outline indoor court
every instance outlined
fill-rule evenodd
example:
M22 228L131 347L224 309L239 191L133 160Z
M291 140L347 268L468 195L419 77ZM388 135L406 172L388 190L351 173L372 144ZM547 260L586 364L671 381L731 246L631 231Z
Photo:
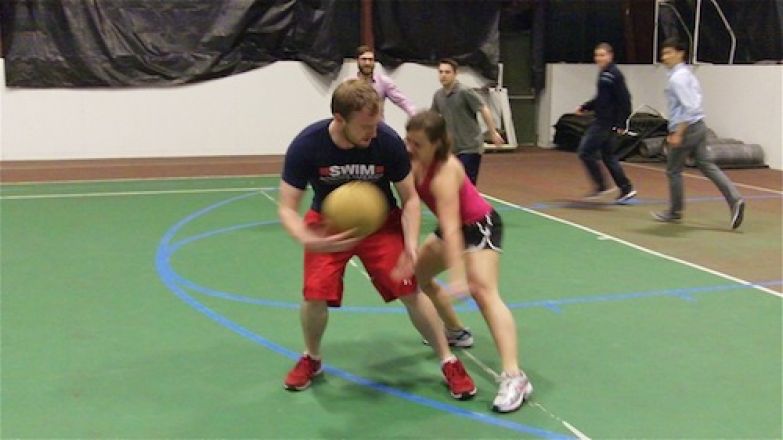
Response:
M543 184L554 172L564 177L578 170L567 153L528 151L487 156L483 189L508 225L501 275L501 291L519 323L522 362L537 387L533 399L517 413L500 415L488 411L498 367L490 336L472 301L459 304L458 311L476 333L476 347L457 352L477 382L479 393L471 402L454 401L446 393L431 352L420 341L398 304L383 305L358 264L346 270L346 305L332 314L324 345L327 370L309 391L292 394L281 389L281 378L301 348L297 314L302 254L280 227L274 202L279 178L273 175L15 184L2 185L3 289L3 437L10 438L359 438L512 438L777 438L780 433L781 345L780 172L743 170L732 173L749 202L748 228L736 233L727 229L725 206L709 183L688 177L690 209L702 215L679 226L676 237L667 234L675 225L657 225L645 213L662 203L661 170L630 168L643 192L636 205L589 208L568 206L569 192ZM507 167L526 176L522 188L503 180ZM425 214L422 231L433 229L433 217Z
M384 439L468 440L527 439L783 440L783 0L68 0L5 0L0 3L0 439ZM343 306L327 309L343 289Z

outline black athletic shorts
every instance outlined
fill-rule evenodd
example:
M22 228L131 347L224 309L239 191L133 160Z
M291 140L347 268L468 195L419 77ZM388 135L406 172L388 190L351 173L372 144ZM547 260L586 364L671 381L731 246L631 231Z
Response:
M462 233L466 251L474 251L486 249L490 249L500 252L502 251L502 239L503 227L501 217L494 209L482 219L473 223L462 225ZM437 237L442 239L442 233L439 226L434 232Z

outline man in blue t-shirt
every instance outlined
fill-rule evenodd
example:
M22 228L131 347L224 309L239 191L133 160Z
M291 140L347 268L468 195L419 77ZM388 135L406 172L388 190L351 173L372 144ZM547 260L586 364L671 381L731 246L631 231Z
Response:
M285 388L291 390L303 390L311 384L312 378L322 372L320 344L326 328L329 306L340 307L343 293L343 275L348 262L355 254L361 259L376 289L387 302L398 299L404 304L415 327L429 341L441 360L441 367L452 396L459 399L471 398L476 392L475 385L460 362L450 351L443 326L433 305L427 297L418 293L413 274L420 224L420 209L405 145L393 130L381 122L379 96L366 81L350 80L339 85L333 93L331 107L333 118L317 122L304 129L292 142L287 151L280 185L279 216L284 227L304 248L304 282L301 321L305 345L305 352L285 379ZM361 239L350 236L350 231L326 236L320 211L323 200L332 191L341 185L354 180L368 181L377 185L385 194L391 209L386 222L380 230ZM299 206L308 183L313 189L314 196L309 210L302 219L299 213ZM390 186L394 187L402 202L399 209Z

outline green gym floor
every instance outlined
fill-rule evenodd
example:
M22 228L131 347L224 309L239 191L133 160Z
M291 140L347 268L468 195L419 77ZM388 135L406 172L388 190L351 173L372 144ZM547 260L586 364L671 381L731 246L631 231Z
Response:
M437 360L416 334L399 304L383 304L358 264L347 268L345 308L333 311L324 343L325 373L307 391L292 393L282 389L282 379L302 348L297 307L300 299L301 249L285 233L276 218L276 176L2 185L0 209L2 254L2 438L430 438L457 439L548 438L781 438L782 355L780 277L743 281L559 218L563 207L529 209L493 198L506 226L500 290L518 322L522 363L535 385L534 398L516 413L501 415L490 412L499 362L484 322L471 301L458 304L458 311L477 336L474 348L457 351L480 389L474 401L453 401L441 380ZM780 236L773 231L765 241L780 250ZM433 216L424 214L423 232L433 229Z

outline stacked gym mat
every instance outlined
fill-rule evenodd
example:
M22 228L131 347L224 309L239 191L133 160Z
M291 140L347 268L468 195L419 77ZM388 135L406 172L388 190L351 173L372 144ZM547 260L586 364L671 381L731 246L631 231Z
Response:
M666 148L665 137L667 133L667 120L659 115L651 113L634 113L629 119L627 126L628 134L618 136L615 141L614 150L621 160L633 162L666 162ZM720 137L710 128L707 137L707 150L715 163L722 168L766 168L763 148L757 144L747 144L737 139ZM554 142L559 150L576 151L580 140L587 128L595 119L592 115L578 115L570 112L561 116L555 125ZM685 164L689 166L695 166L695 160L692 156Z

